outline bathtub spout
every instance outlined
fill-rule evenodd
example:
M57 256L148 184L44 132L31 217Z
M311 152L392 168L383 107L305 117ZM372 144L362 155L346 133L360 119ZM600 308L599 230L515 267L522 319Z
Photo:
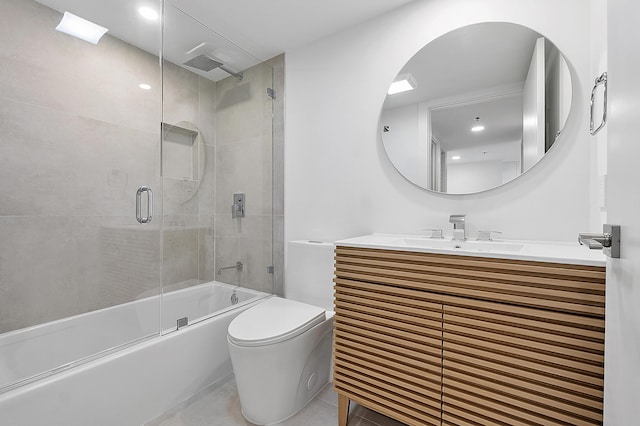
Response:
M222 267L217 270L217 275L220 275L223 270L234 269L235 269L239 272L243 270L243 263L239 261L238 260L234 266L224 267Z

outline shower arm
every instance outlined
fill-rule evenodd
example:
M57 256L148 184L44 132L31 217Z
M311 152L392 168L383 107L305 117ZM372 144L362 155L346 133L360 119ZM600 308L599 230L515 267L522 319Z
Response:
M234 77L239 81L242 81L243 79L243 73L241 72L238 73L234 72L226 67L222 65L218 67L218 68Z
M239 272L243 270L243 263L239 261L238 260L234 266L222 267L217 270L217 275L220 275L223 270L235 269Z

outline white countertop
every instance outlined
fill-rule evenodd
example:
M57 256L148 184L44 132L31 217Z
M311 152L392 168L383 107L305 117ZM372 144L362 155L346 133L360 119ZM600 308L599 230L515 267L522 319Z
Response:
M337 241L336 246L371 248L390 250L423 252L432 253L509 259L605 267L607 259L601 250L591 250L576 243L512 240L476 241L478 240L454 241L449 238L432 238L420 235L388 234L381 234L376 233Z

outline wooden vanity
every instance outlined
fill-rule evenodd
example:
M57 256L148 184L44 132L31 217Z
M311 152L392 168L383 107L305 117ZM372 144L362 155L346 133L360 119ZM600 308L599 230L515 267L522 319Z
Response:
M605 266L448 254L347 246L337 244L335 262L334 387L339 396L339 426L347 426L349 401L353 401L409 425L484 425L497 424L520 425L602 425L604 354Z

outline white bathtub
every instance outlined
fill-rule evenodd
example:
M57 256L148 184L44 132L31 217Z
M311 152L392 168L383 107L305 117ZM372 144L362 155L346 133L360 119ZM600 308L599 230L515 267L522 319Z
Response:
M213 282L163 295L162 311L164 335L158 336L158 300L157 296L13 332L0 336L0 377L9 381L13 376L25 377L66 364L73 360L80 359L105 348L110 340L119 345L129 332L132 339L142 336L150 336L143 341L88 362L74 366L0 394L0 425L49 425L54 424L77 425L139 425L151 419L232 372L226 341L227 327L233 318L268 295L264 293ZM177 318L189 317L190 325L175 332ZM231 297L235 290L239 302L232 306ZM215 316L202 320L209 312L216 312Z

